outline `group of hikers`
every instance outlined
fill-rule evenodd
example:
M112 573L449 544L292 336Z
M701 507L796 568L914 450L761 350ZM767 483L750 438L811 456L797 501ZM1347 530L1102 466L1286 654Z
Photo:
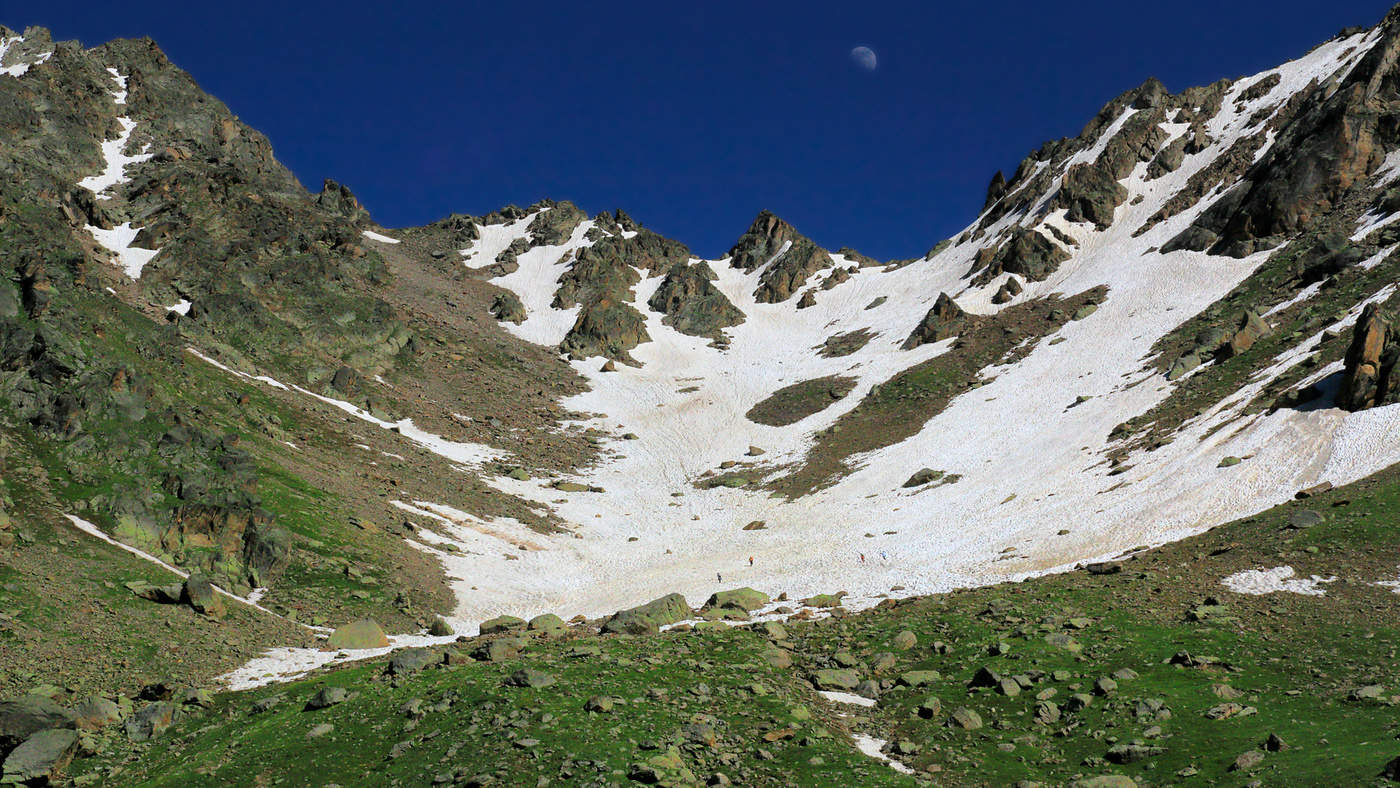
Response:
M881 560L887 562L888 560L888 555L886 551L880 550L879 555ZM863 553L858 553L860 564L866 564L866 555ZM753 556L748 556L748 563L750 567L754 566L755 560ZM723 583L722 573L716 572L716 578L718 583Z

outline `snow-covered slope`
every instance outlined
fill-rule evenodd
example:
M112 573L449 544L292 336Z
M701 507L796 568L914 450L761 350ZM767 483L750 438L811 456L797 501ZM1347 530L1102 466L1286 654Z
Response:
M1072 166L1092 164L1150 103L1128 106L1073 155L1036 163L1001 199L1023 205L995 216L996 205L939 254L900 267L863 267L841 256L806 282L815 284L840 266L852 274L829 290L813 290L816 304L799 310L792 301L760 304L753 295L766 266L746 273L722 260L709 261L719 290L746 315L743 323L727 329L728 347L670 329L647 304L665 274L640 270L630 305L646 317L647 340L630 352L637 366L584 357L571 362L592 388L564 404L595 416L586 424L612 434L605 459L574 480L602 492L562 492L545 479L494 478L490 484L557 514L570 533L544 537L510 521L484 522L441 501L416 501L408 484L400 506L442 521L468 553L440 553L459 585L461 623L500 613L606 613L674 590L698 600L718 587L745 584L795 596L846 589L850 604L1032 575L1178 538L1274 504L1317 482L1345 483L1400 460L1395 407L1350 413L1328 408L1253 416L1230 430L1211 429L1238 416L1229 401L1187 423L1170 446L1134 455L1115 473L1106 459L1113 427L1158 405L1177 387L1149 364L1153 343L1228 294L1278 250L1234 258L1186 250L1160 252L1234 185L1224 180L1184 209L1138 233L1174 198L1242 141L1256 140L1251 161L1260 161L1279 137L1273 121L1295 95L1333 90L1382 39L1376 30L1335 39L1295 62L1225 87L1216 113L1195 124L1168 117L1151 137L1153 147L1120 183L1127 191L1105 229L1070 220L1055 200ZM970 313L987 315L1054 294L1075 294L1100 286L1110 293L1099 309L1039 340L1020 362L983 369L984 384L957 397L910 438L854 459L854 471L821 490L789 500L760 488L698 487L701 476L760 447L770 480L803 460L818 435L894 374L950 351L954 338L902 351L910 331L942 291ZM556 287L594 223L584 221L563 245L535 247L517 258L519 268L492 281L518 294L527 318L505 328L532 342L557 346L574 323L579 310L551 308ZM981 251L996 248L1017 227L1032 228L1071 257L1006 303L992 303L1008 273L976 286L968 276ZM788 427L763 426L744 418L748 409L786 385L830 375L855 378L852 394ZM481 240L462 252L464 266L483 268L514 241L528 238L532 216L481 227ZM1149 161L1195 128L1210 139L1201 150L1185 153L1175 170L1150 178ZM876 337L852 355L826 358L816 350L832 335L864 330ZM958 483L909 490L901 485L922 466L960 475ZM1279 373L1304 359L1305 342L1278 361ZM1242 464L1217 468L1226 457L1248 457Z

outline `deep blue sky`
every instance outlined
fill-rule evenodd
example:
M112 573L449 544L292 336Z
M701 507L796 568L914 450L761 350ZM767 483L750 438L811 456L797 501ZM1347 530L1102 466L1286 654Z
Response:
M1176 0L1168 5L1099 0L1071 3L699 2L695 3L609 2L370 3L359 1L41 3L0 0L0 24L49 26L57 37L95 45L111 38L150 35L205 88L271 139L279 157L313 190L327 176L348 184L386 227L425 223L453 212L481 214L511 202L524 205L545 197L572 200L591 212L621 207L643 223L711 257L723 253L760 208L772 209L829 249L848 244L879 258L916 256L972 219L994 170L1007 170L1046 139L1075 135L1108 99L1154 75L1174 90L1262 70L1301 54L1345 26L1375 24L1390 6L1386 0ZM847 56L857 44L874 48L880 63L874 72L861 71Z

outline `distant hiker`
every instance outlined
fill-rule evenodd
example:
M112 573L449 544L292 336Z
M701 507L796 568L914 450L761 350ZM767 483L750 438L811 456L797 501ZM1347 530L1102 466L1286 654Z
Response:
M755 557L751 556L748 559L749 565L752 567L754 564L754 558Z
M720 573L717 573L716 578L717 576L717 581L718 583L722 583L722 577Z
M880 552L880 556L882 560L883 561L887 561L888 559L887 553L883 550L881 551Z
M864 564L866 561L866 559L863 553L860 553L859 556L860 563Z

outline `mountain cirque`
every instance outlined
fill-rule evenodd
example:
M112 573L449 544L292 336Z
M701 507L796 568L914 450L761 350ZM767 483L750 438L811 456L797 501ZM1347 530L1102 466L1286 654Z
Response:
M828 253L776 215L763 211L722 259L703 260L620 211L595 215L555 200L405 229L381 228L344 184L309 192L273 157L271 146L143 39L85 49L36 29L0 33L0 250L0 589L0 689L15 693L46 683L47 704L99 692L137 694L152 705L122 716L131 739L156 737L180 710L208 705L170 687L211 681L251 688L399 646L389 673L404 676L454 656L418 651L490 628L461 664L509 662L531 638L547 640L623 609L643 634L700 617L735 620L890 606L885 600L1028 579L1084 565L1108 575L1112 559L1203 534L1207 529L1380 473L1396 462L1395 284L1400 270L1399 14L1371 29L1348 30L1278 69L1173 95L1154 79L1108 103L1078 137L1051 142L990 182L981 214L923 258L883 264L849 249ZM864 676L811 631L802 630L819 689L859 692ZM58 732L24 750L11 782L58 775L80 743ZM740 584L773 601L690 609L688 602ZM352 623L378 650L321 651L318 640ZM15 713L57 732L82 726L33 699ZM659 750L635 773L665 782L687 769ZM555 682L532 666L503 677L504 686L531 693ZM1045 679L999 676L986 687L1011 697ZM1293 575L1282 567L1235 583L1251 590ZM948 710L961 730L982 718L971 709ZM1107 760L1153 758L1147 743ZM174 641L155 649L148 634L164 628ZM6 751L28 738L0 730ZM323 691L312 710L341 705Z

